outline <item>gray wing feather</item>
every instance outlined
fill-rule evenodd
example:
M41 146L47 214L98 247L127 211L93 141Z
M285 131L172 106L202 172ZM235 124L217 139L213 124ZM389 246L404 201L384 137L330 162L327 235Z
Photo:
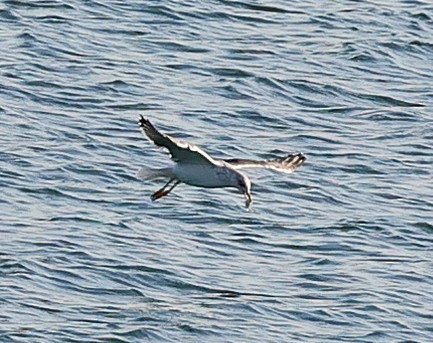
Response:
M215 161L205 152L196 146L176 139L160 132L156 129L150 121L141 116L138 123L143 134L157 146L166 148L170 153L172 160L176 162L185 161L189 163L202 164L206 164L208 163L215 164Z
M292 172L299 167L303 165L306 160L306 156L301 153L297 153L291 154L283 158L279 158L270 160L266 160L258 161L260 160L238 159L228 159L223 161L231 165L234 169L249 168L264 168L271 169L287 173L291 173Z

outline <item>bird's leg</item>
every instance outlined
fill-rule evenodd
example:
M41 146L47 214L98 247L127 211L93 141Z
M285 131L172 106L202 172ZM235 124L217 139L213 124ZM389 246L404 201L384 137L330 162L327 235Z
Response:
M154 201L160 198L169 194L180 182L178 179L168 190L164 190L176 179L170 179L163 187L154 193L151 197L152 201Z
M164 193L165 188L169 186L169 185L175 180L171 178L164 186L155 192L153 193L151 197L152 201L156 200L164 195L161 194Z

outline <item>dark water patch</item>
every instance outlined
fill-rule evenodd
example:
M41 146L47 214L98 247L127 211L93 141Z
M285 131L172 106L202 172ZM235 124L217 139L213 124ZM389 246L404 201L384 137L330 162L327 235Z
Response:
M208 70L212 72L215 75L223 77L236 78L236 79L241 78L246 78L251 77L254 75L246 71L241 69L231 68L224 68L220 67L222 68L209 68Z
M25 31L16 36L17 40L21 42L20 46L19 47L24 49L31 48L33 47L36 42L38 42L38 41L37 37L33 34L27 31Z
M105 107L107 107L115 111L125 111L130 110L141 111L152 110L160 108L160 105L154 103L148 104L140 102L136 102L138 103L129 103L120 104L122 103L113 104L109 104Z
M171 275L173 274L169 271L163 269L157 268L141 265L115 265L113 266L107 265L105 266L99 266L103 268L103 267L107 268L111 270L117 270L131 272L131 271L136 272L145 273L143 274L151 273L162 274Z
M367 94L346 89L342 87L333 86L329 85L325 85L323 88L324 90L333 92L339 95L348 95L353 97L357 99L367 100L372 102L376 104L393 107L423 107L426 105L422 104L409 102L394 98L389 96L385 96L376 94Z
M32 271L23 264L15 261L16 260L10 259L3 259L3 257L0 261L2 269L2 274L7 275L26 275L31 274Z
M17 22L21 20L21 17L17 14L12 11L11 11L7 9L4 8L0 9L0 17L2 20L13 22Z
M372 63L377 61L375 57L371 54L367 52L363 52L365 53L358 53L352 54L349 58L349 60L356 62L370 62Z
M277 13L294 13L301 14L304 12L294 10L290 10L275 6L271 6L252 4L245 2L239 1L241 2L230 1L224 0L219 2L223 3L223 4L239 8L242 8L254 11L262 12Z
M433 44L431 42L427 41L418 40L414 40L409 42L409 45L413 46L422 47L420 48L425 48L431 51L433 50Z
M207 53L211 50L200 47L195 47L184 44L167 41L154 41L153 43L158 46L160 46L168 50L191 53L194 53L201 54Z
M432 20L430 16L426 13L423 10L422 12L414 13L415 14L410 13L409 15L414 18L427 21L431 21Z
M265 49L253 48L245 48L239 49L227 48L228 53L231 55L235 55L234 59L239 58L239 56L247 55L256 56L269 55L273 55L277 54L274 51Z
M4 3L14 8L20 8L35 9L46 8L63 10L67 10L74 9L74 6L69 4L63 3L59 3L55 1L44 1L30 2L18 0L5 0Z
M425 222L418 222L413 224L414 226L423 230L429 233L429 232L433 232L433 225Z
M364 111L355 116L357 117L375 121L388 121L392 122L399 121L404 121L415 122L419 119L417 113L412 113L405 111L392 111L374 110L372 111Z
M419 54L421 52L420 50L424 49L430 51L431 53L433 46L430 42L428 42L420 40L411 40L413 41L405 42L390 42L382 43L381 46L392 51L397 52L400 54L403 53Z
M170 19L176 20L177 24L185 19L183 17L179 12L170 7L159 4L160 5L150 6L146 6L145 9L146 11L161 17L166 17Z
M37 87L43 89L49 88L56 89L64 89L64 85L62 84L57 84L52 82L41 80L30 80L32 81L27 81L25 82L28 86L33 87Z
M253 100L255 98L249 95L245 94L244 94L235 87L231 85L229 85L216 89L215 93L220 95L226 98L233 99L244 100L249 99Z
M51 24L60 24L69 23L71 20L71 18L58 15L45 15L37 18L39 20L46 23Z
M253 12L239 14L238 12L224 11L217 11L207 14L210 18L220 19L219 20L223 19L227 21L246 23L253 25L255 24L259 25L260 24L275 24L275 19L268 19L263 16L257 15L252 15Z

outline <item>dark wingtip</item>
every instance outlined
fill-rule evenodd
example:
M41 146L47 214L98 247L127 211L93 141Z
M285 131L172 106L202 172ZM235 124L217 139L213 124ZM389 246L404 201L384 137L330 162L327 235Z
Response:
M302 153L298 153L297 156L299 160L298 159L297 166L299 167L303 165L307 159L307 157Z
M299 153L297 154L298 156L303 162L304 163L307 159L306 155L303 154L303 153Z
M292 153L288 154L285 158L282 158L287 161L290 160L297 158L302 160L306 160L308 158L302 153Z
M151 125L150 121L147 119L142 116L144 115L140 115L140 119L139 119L138 123L140 127L145 127Z
M282 160L282 163L287 164L292 164L297 168L303 165L305 162L307 158L303 153L293 153L291 154L290 154Z

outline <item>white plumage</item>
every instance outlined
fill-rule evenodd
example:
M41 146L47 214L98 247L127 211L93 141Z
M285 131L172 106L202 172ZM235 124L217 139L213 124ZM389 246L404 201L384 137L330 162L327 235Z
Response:
M246 208L250 205L252 200L251 193L251 183L248 177L238 170L244 168L265 168L272 169L288 173L299 167L305 162L306 158L302 153L291 154L284 158L261 161L243 159L215 160L200 148L196 146L161 133L152 125L150 121L140 116L139 125L142 131L148 139L158 146L166 148L170 152L171 158L175 163L172 167L156 169L145 167L139 171L138 176L145 179L168 177L169 181L160 189L153 194L151 198L155 200L167 195L181 182L195 186L207 188L214 188L233 187L238 189L244 194L246 201Z

